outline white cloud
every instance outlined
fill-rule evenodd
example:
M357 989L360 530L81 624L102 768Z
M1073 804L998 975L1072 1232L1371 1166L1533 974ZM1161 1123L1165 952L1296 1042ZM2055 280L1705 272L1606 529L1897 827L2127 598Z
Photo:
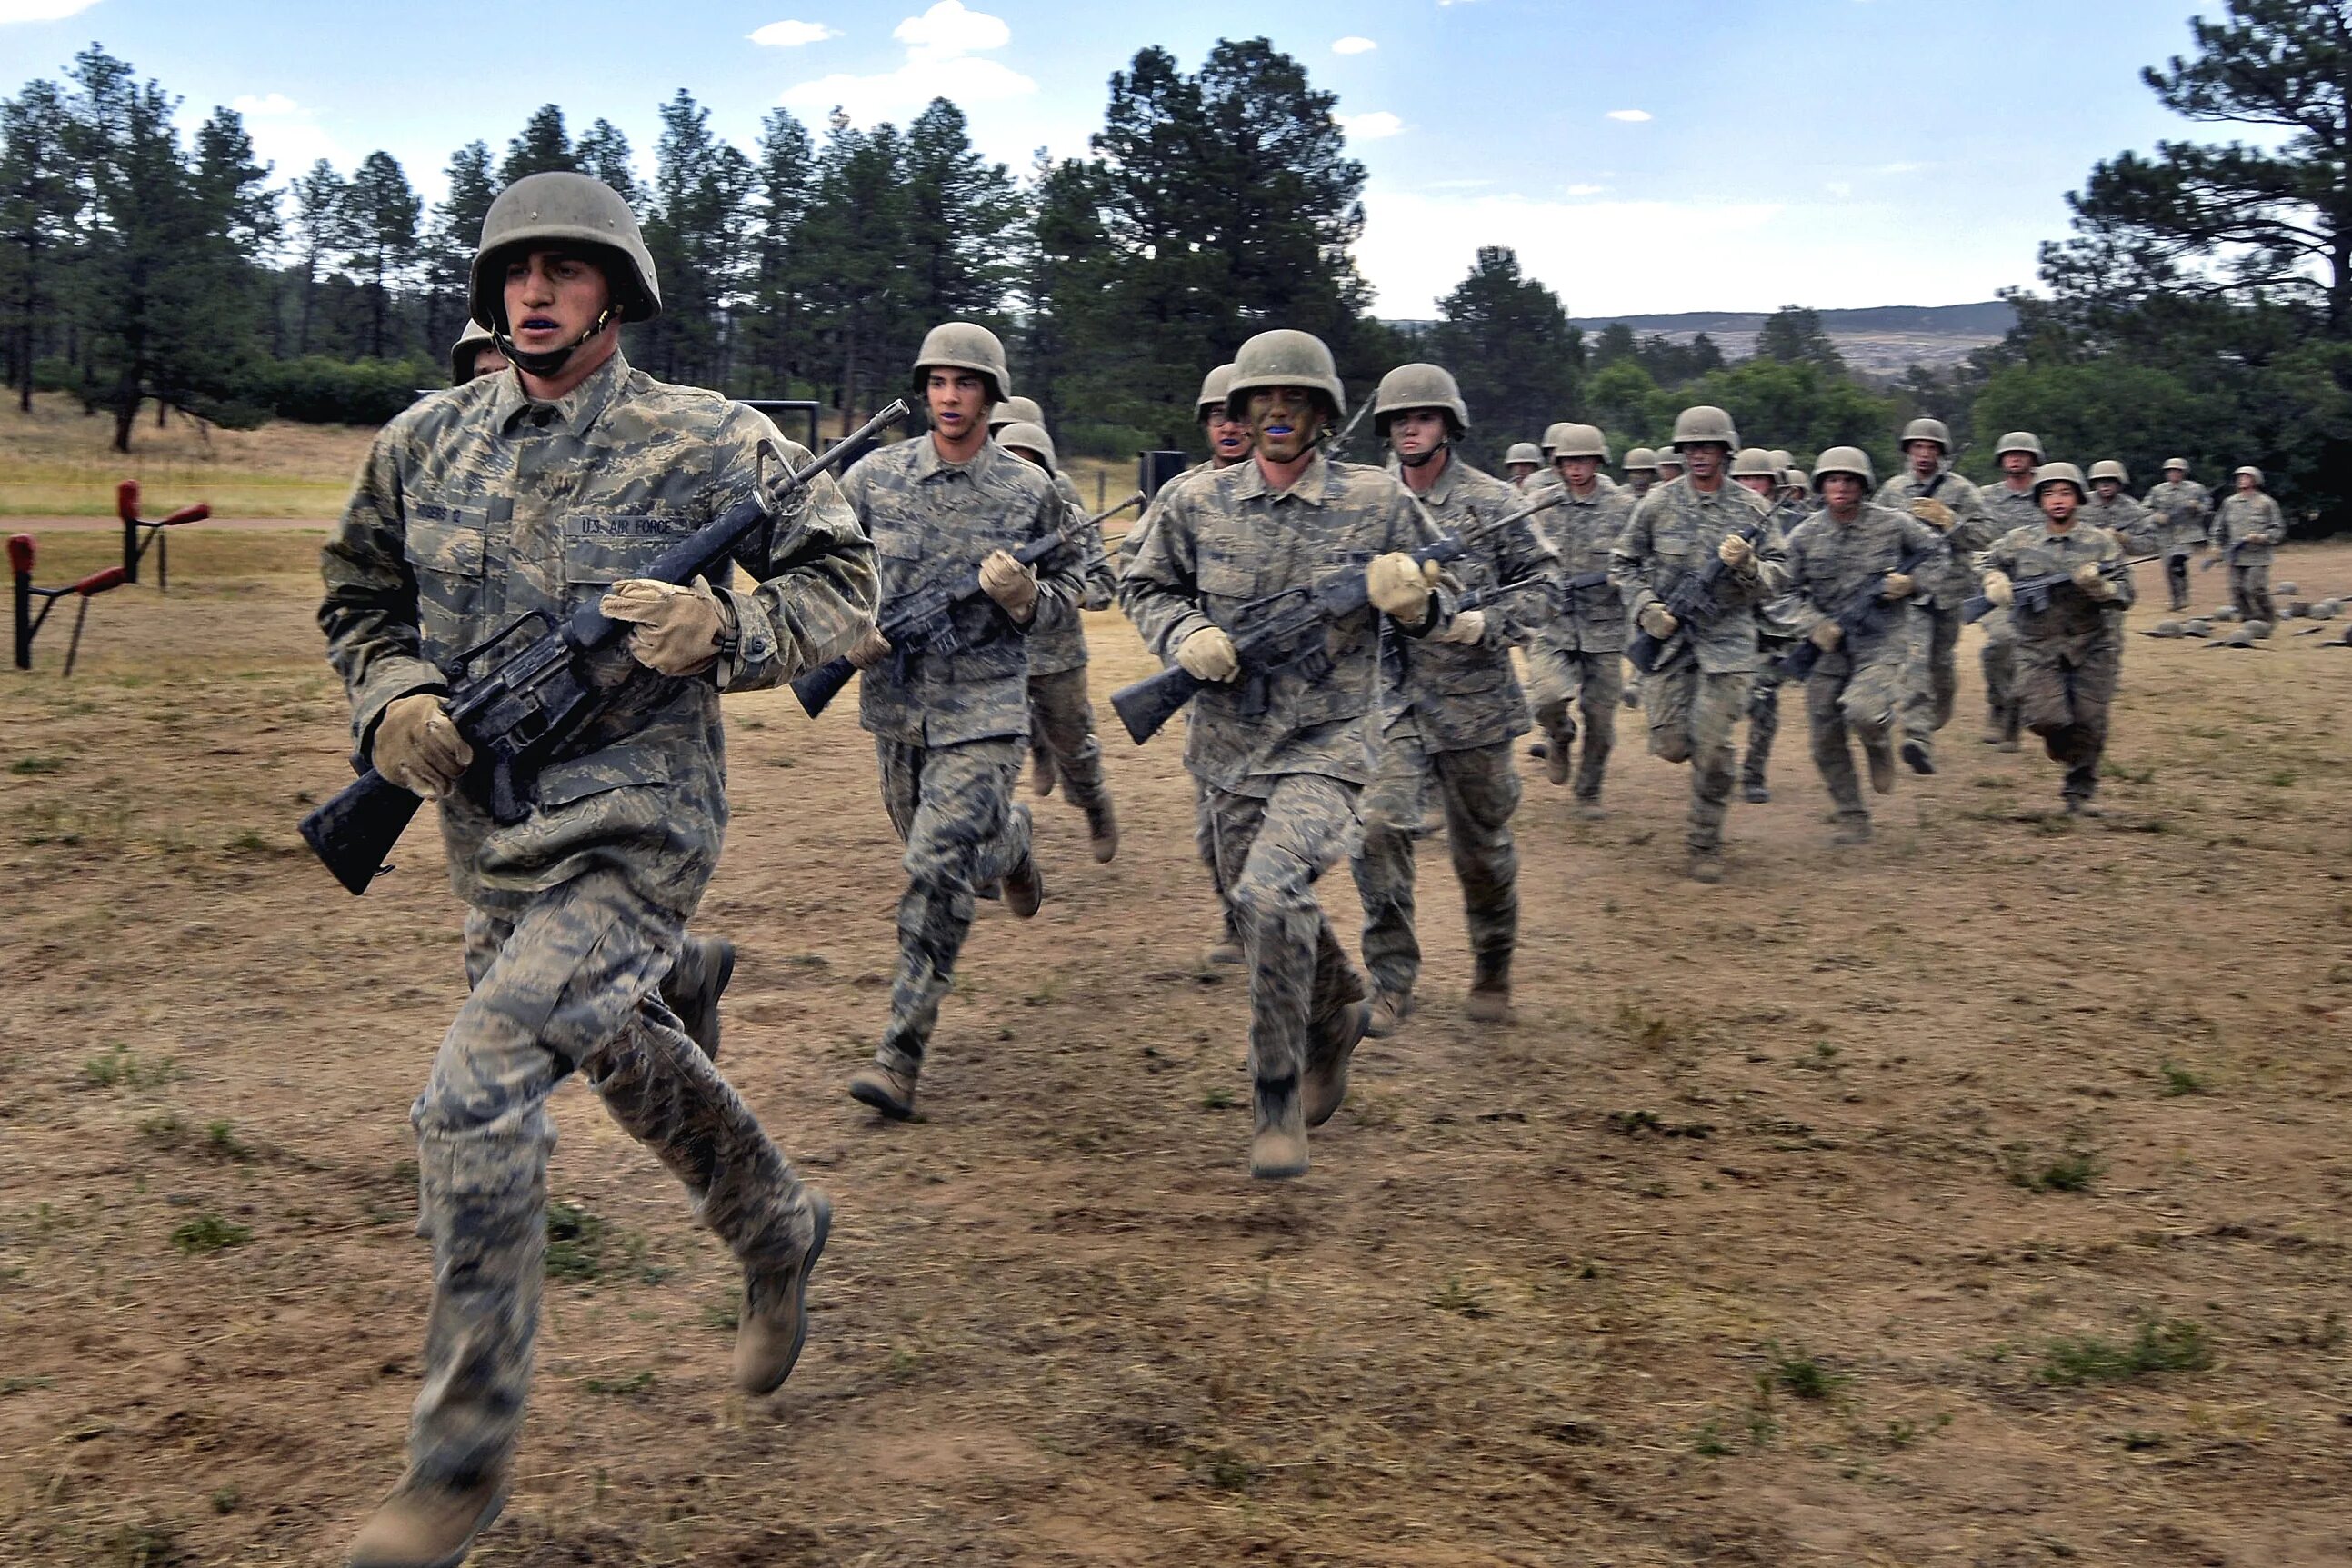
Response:
M1608 111L1606 117L1613 120L1631 123L1639 123L1651 121L1654 117L1647 111L1637 109L1623 109Z
M1388 111L1372 111L1359 115L1338 115L1335 120L1349 136L1363 140L1378 140L1395 136L1405 129L1404 122L1396 115Z
M1572 197L1584 197L1602 193L1607 187L1599 184L1580 183L1567 186L1564 193Z
M1849 198L1853 193L1853 187L1850 182L1841 181L1825 182L1824 189L1831 194L1841 199Z
M892 36L908 47L905 62L893 70L871 74L835 73L786 89L779 101L808 119L821 118L837 105L856 123L868 124L918 111L935 97L947 97L964 109L1034 95L1036 81L994 59L980 57L973 51L999 49L1011 41L1011 29L1000 17L967 9L959 0L939 0L924 13L901 22Z
M90 7L98 0L0 0L0 25L57 21L75 16Z
M1345 56L1361 54L1375 50L1379 47L1373 39L1358 36L1349 36L1336 40L1331 47L1334 53Z
M756 45L778 47L795 47L825 41L841 37L838 31L824 24L795 20L783 20L763 25L747 37Z
M245 95L232 99L229 107L241 117L259 159L274 165L277 176L289 178L305 172L320 158L342 167L352 162L335 137L317 123L316 111L274 90L265 96Z

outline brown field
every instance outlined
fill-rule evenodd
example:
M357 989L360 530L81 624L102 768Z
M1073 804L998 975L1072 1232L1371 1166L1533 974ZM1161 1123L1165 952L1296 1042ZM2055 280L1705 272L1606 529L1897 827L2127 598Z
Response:
M1050 902L1034 924L984 914L943 1020L920 1123L882 1126L841 1092L883 1021L898 855L848 704L812 726L782 693L730 699L736 826L698 925L742 943L722 1064L838 1209L807 1356L781 1396L748 1404L725 1389L734 1272L662 1174L578 1089L559 1095L552 1192L576 1213L548 1300L532 1416L509 1511L474 1560L485 1564L2343 1564L2352 1490L2352 654L2284 637L2257 653L2133 640L2103 822L2056 819L2054 765L1977 744L1974 638L1943 772L1882 803L1875 847L1832 856L1798 702L1788 703L1770 806L1736 806L1724 885L1678 877L1685 775L1643 756L1628 715L1603 823L1579 824L1537 773L1520 819L1526 911L1517 1025L1481 1032L1460 1014L1468 960L1441 845L1424 852L1425 1007L1397 1040L1371 1043L1305 1181L1276 1188L1245 1179L1244 987L1195 975L1211 917L1176 742L1108 742L1127 847L1100 868L1059 799L1036 805ZM342 697L318 656L310 535L191 532L174 551L172 594L126 588L96 604L82 671L61 682L62 624L0 689L0 962L13 985L0 1083L0 1562L41 1564L326 1563L397 1473L429 1285L404 1113L459 994L458 924L426 831L364 901L335 889L293 833L305 806L345 780ZM105 564L112 541L89 532L45 538L44 581ZM1097 617L1097 695L1146 666L1131 633ZM2292 550L2279 575L2352 589L2352 546ZM1344 931L1355 918L1346 874L1326 885Z

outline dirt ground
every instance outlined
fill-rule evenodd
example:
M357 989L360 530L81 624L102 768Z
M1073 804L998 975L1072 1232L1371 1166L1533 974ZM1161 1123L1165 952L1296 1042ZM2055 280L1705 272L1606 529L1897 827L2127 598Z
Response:
M1245 1178L1244 986L1196 972L1212 921L1177 741L1106 741L1127 837L1118 863L1097 867L1065 802L1036 803L1050 901L1034 924L984 913L943 1019L918 1124L881 1125L842 1092L883 1021L899 873L851 703L811 725L783 693L729 699L735 830L698 926L741 943L722 1065L838 1210L806 1358L779 1396L748 1403L726 1391L734 1272L662 1173L575 1087L557 1098L559 1231L531 1415L509 1511L475 1558L483 1564L2343 1564L2351 1556L2352 811L2352 654L2288 636L2251 653L2132 640L2102 822L2057 819L2055 765L1980 746L1974 635L1942 771L1880 804L1875 846L1832 854L1798 700L1788 702L1770 805L1734 807L1728 880L1707 889L1678 876L1686 774L1646 757L1627 715L1602 823L1580 824L1535 770L1519 820L1525 909L1515 1026L1468 1026L1461 914L1439 842L1424 851L1425 1005L1399 1039L1371 1043L1303 1182L1273 1187ZM404 1112L460 994L458 919L424 831L363 901L338 890L299 844L296 819L347 776L341 703L312 626L314 535L201 531L177 541L171 595L127 588L97 603L79 674L62 682L63 624L0 687L0 967L11 979L0 1111L0 1559L27 1564L327 1563L398 1471L429 1286ZM1097 701L1148 663L1123 624L1095 622ZM2292 550L2278 576L2352 590L2352 547ZM104 534L45 537L44 581L106 563ZM1344 872L1325 891L1350 938L1356 906Z

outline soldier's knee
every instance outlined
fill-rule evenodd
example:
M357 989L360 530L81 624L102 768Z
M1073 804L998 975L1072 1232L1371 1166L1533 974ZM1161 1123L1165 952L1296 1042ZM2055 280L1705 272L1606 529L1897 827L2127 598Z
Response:
M1691 740L1687 731L1679 727L1652 727L1649 732L1649 747L1653 755L1672 763L1688 762L1692 755Z

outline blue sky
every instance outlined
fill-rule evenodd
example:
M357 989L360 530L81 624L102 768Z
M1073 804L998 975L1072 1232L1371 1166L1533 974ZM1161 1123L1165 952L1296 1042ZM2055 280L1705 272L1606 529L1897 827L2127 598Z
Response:
M191 122L217 103L236 104L282 177L325 155L346 170L373 148L388 149L430 194L452 148L478 135L500 149L535 105L559 101L575 129L602 114L621 127L649 162L656 103L682 86L712 109L718 131L748 148L768 110L782 102L817 131L836 101L862 121L908 119L935 91L963 104L982 150L1022 172L1036 147L1074 155L1099 122L1108 76L1145 45L1163 45L1192 68L1218 36L1267 35L1338 97L1353 153L1368 166L1368 229L1358 254L1385 316L1425 317L1484 244L1507 244L1579 314L1963 302L2032 280L2036 242L2064 230L2063 197L2097 158L2187 131L2137 80L2138 68L2188 48L2189 6L2136 0L1370 0L1254 16L1231 7L1109 5L1059 0L712 0L656 7L596 0L510 7L426 0L358 7L298 0L0 0L0 85L54 72L93 38L184 98Z

